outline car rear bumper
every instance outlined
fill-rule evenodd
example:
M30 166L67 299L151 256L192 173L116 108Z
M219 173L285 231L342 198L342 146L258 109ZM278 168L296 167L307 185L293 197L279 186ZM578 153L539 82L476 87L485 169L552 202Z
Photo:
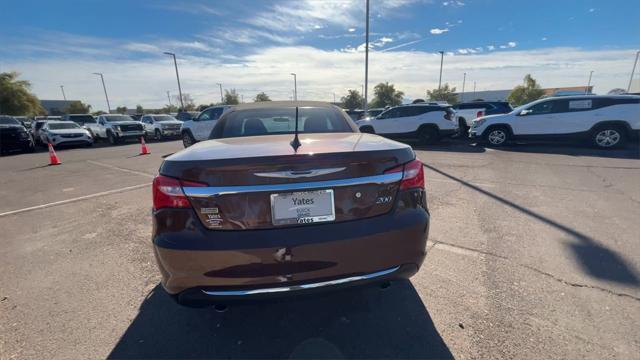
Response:
M412 190L399 193L399 199L393 210L387 214L366 219L343 222L259 230L224 231L206 229L192 209L163 209L154 213L153 243L156 257L162 276L162 284L167 292L176 296L179 301L196 300L225 301L287 295L396 278L408 278L418 271L426 255L426 244L429 226L429 217L424 190Z

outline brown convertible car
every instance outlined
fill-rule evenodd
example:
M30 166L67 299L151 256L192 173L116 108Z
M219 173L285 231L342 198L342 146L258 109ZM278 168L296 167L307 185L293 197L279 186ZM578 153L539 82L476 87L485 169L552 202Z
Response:
M164 289L181 304L193 306L223 303L227 301L307 292L409 277L417 272L425 257L429 222L422 165L409 146L371 134L359 133L356 126L342 110L330 104L315 102L264 102L238 106L219 119L208 140L183 150L166 158L153 182L153 243Z

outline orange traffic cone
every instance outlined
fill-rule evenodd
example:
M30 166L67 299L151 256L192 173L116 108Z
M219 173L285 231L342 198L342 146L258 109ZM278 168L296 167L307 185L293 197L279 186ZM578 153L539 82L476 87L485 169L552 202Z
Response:
M48 143L48 148L50 160L50 164L48 165L60 165L61 163L55 152L51 143Z
M150 151L148 149L144 140L144 137L141 137L141 150L140 155L146 155L150 154Z

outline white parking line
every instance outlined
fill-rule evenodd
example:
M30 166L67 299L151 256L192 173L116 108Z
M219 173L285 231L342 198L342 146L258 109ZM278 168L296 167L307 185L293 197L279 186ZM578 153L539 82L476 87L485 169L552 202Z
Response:
M51 207L75 202L79 201L108 195L118 193L124 192L141 188L146 187L151 185L151 183L142 184L106 191L92 194L88 195L65 200L58 201L50 203L39 205L11 211L0 213L0 217L2 217L21 213Z
M123 168L113 165L95 161L89 160L86 162L96 165L121 171L130 173L147 177L152 178L156 177L155 176L155 175L147 173L129 169Z

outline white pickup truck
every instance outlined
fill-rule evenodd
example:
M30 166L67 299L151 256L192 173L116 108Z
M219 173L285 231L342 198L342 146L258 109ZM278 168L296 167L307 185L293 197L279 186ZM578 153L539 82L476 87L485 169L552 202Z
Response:
M107 139L111 145L116 144L127 139L140 139L144 134L144 128L142 123L126 115L105 114L98 117L98 124L96 129L92 131L94 137L97 138Z
M483 116L490 115L502 114L511 112L513 110L508 102L498 101L473 101L475 102L461 103L452 106L456 112L457 119L461 133L467 134L472 124L473 120Z

